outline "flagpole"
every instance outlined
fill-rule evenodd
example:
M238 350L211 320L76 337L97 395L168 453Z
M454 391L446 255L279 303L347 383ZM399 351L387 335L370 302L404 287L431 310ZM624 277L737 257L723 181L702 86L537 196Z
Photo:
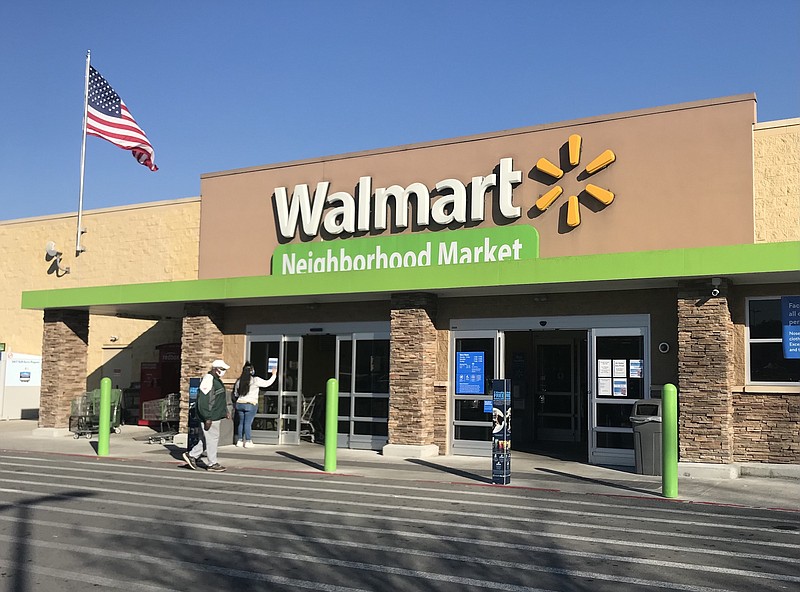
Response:
M90 63L90 50L87 50L85 73L85 84L82 139L80 170L80 184L77 220L76 247L76 257L80 255L85 249L81 244L81 236L86 231L82 227L82 215L84 184L85 156L86 144L87 115L88 111L88 94Z

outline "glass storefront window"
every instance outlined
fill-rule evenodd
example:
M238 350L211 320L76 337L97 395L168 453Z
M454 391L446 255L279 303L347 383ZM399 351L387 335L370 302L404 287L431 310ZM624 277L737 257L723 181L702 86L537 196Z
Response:
M455 401L455 419L461 421L482 421L491 422L493 413L484 411L484 400L480 399L460 399Z
M353 425L353 433L356 435L381 436L388 437L388 424L383 422L370 422L356 421Z
M339 387L340 392L345 393L351 392L352 384L352 340L346 339L341 339L339 343L338 377ZM341 409L341 400L340 402L340 411Z
M363 397L357 396L354 400L354 410L353 415L356 417L388 418L389 406L389 402L388 398Z
M461 425L456 425L454 428L456 440L468 440L490 442L491 440L491 425L487 426Z
M356 374L355 385L355 392L368 393L389 393L389 339L380 339L378 340L356 340L355 370Z
M390 341L387 334L353 333L352 336L342 336L337 339L338 347L337 374L339 381L338 433L349 437L349 446L381 446L388 438L389 392L389 371Z
M800 381L800 359L788 359L784 357L783 340L783 324L780 298L748 299L747 314L748 342L747 346L748 362L748 383L782 384L795 385Z
M605 432L597 432L596 435L598 448L625 449L634 449L634 444L633 433Z

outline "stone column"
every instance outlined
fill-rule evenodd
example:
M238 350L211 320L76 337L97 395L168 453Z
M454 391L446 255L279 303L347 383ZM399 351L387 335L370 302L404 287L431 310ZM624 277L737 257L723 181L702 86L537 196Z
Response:
M186 433L188 429L189 379L195 377L201 377L210 369L210 364L214 359L223 358L223 339L222 324L224 320L224 305L207 303L188 303L185 307L182 325L181 350L181 369L180 390L181 394L180 431Z
M58 435L68 430L71 402L86 392L88 339L89 333L89 311L57 309L44 310L44 321L42 351L42 379L40 393L39 428L37 432L42 435Z
M390 362L390 390L388 427L389 441L382 451L385 456L416 457L437 456L439 448L434 442L437 408L446 409L446 401L438 400L434 387L437 353L436 329L434 323L438 301L435 295L420 293L396 295L392 296Z
M679 287L678 305L679 443L681 462L731 463L733 459L733 369L734 329L727 298L727 283L723 281L718 297L710 297L711 283L707 281L686 283Z

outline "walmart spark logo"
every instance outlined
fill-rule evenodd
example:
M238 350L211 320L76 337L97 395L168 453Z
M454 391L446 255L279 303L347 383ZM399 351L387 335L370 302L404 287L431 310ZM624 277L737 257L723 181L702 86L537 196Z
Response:
M616 159L614 151L607 149L588 164L585 170L587 176L592 175L612 164ZM584 189L586 193L604 205L610 205L614 198L614 194L610 191L588 182ZM566 224L570 227L577 227L580 223L580 207L577 195L568 196ZM535 201L535 207L544 213L563 192L562 186L556 185ZM580 135L574 134L569 136L568 143L569 163L571 167L577 166L580 162L582 139ZM556 180L563 178L564 171L547 159L543 157L537 161L535 168L544 174Z

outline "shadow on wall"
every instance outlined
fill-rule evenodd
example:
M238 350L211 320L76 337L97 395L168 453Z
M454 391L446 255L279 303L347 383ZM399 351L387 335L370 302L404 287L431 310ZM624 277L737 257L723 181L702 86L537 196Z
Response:
M170 320L163 320L158 322L129 343L123 346L102 346L103 356L102 364L87 376L87 390L99 389L101 380L104 376L111 378L113 388L125 389L140 382L142 373L142 364L147 363L151 364L159 361L159 346L174 343L179 344L181 340L181 326L180 321Z

